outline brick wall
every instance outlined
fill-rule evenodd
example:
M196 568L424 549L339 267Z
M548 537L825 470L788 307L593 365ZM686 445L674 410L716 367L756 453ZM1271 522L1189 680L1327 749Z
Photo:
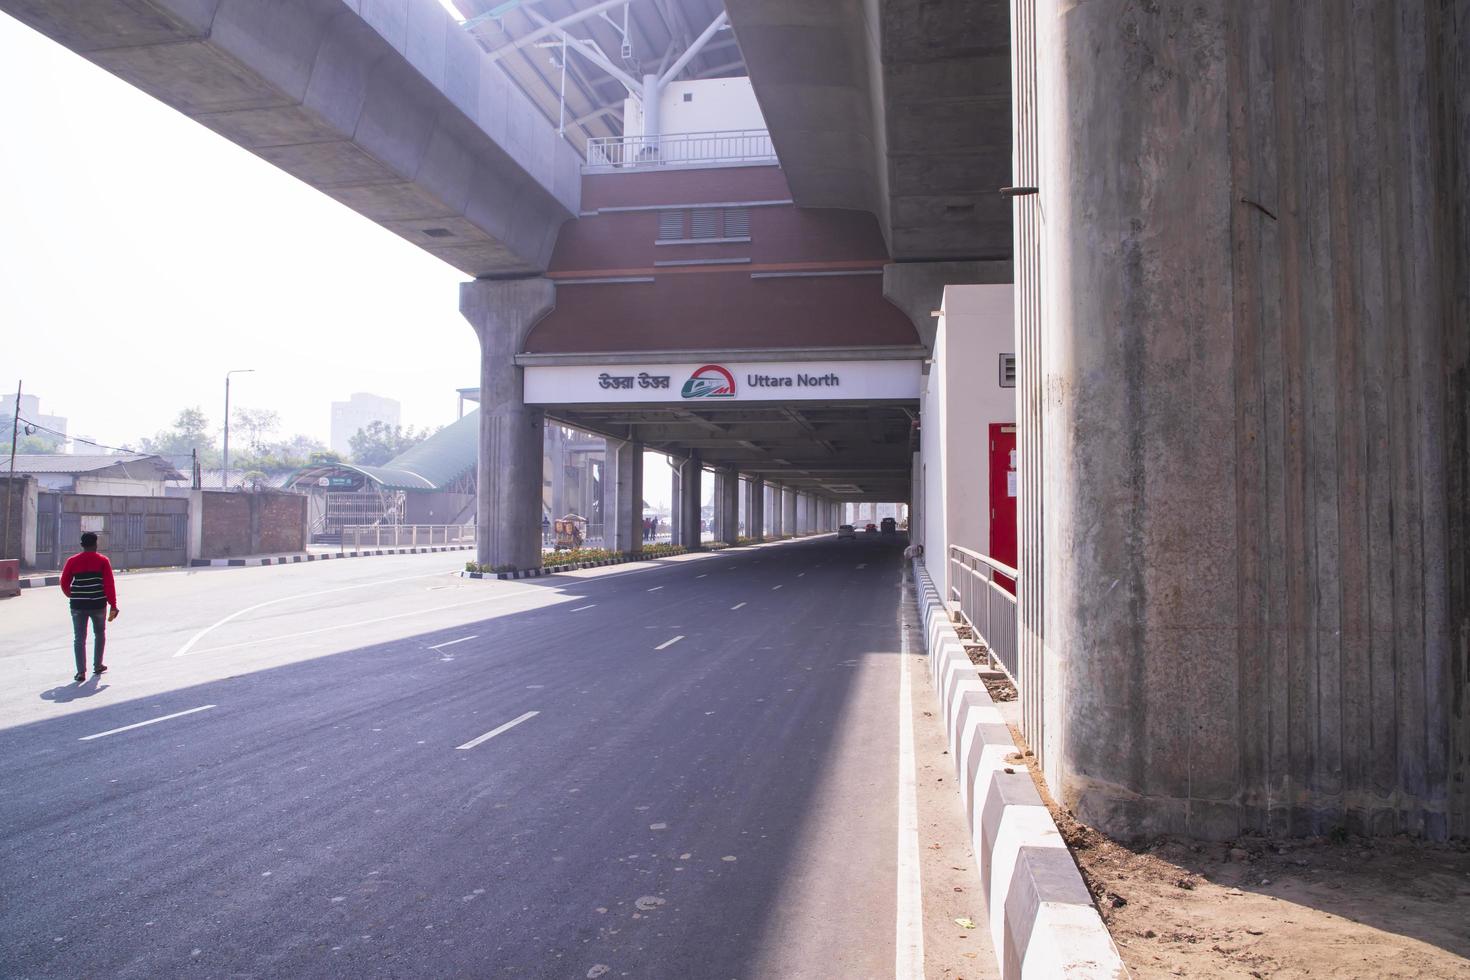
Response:
M222 558L252 555L293 553L304 550L307 538L307 498L304 494L265 492L205 491L200 493L202 511L199 558Z

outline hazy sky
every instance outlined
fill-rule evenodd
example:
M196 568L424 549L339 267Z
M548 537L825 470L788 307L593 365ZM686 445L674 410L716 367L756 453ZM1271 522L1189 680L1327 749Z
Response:
M121 446L166 426L183 406L200 405L217 427L222 419L223 375L230 368L255 368L257 373L234 378L232 404L276 409L286 430L328 439L331 401L364 390L400 400L405 424L440 425L455 418L457 387L478 384L478 343L457 310L459 272L0 13L0 386L13 393L17 378L42 399L42 412L68 417L70 432Z

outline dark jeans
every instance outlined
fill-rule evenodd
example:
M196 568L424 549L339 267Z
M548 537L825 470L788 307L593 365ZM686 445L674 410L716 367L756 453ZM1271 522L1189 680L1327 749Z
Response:
M77 674L85 673L86 664L86 644L88 621L91 623L94 641L94 668L102 666L105 643L106 609L71 609L74 632L74 651Z

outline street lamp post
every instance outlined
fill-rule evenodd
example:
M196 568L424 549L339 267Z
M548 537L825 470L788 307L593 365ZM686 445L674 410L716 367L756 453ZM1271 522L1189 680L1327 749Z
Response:
M229 466L229 438L230 400L230 375L237 373L253 373L255 369L234 369L226 372L225 379L225 397L224 420L223 453L222 466L223 470L222 487L228 490Z

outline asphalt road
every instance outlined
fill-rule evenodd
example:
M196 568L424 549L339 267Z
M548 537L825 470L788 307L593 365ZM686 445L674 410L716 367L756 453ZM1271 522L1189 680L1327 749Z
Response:
M819 540L517 582L471 581L452 576L457 556L437 555L125 577L105 676L73 686L63 599L51 589L0 606L0 890L0 972L6 976L893 977L904 946L955 929L916 894L920 842L903 834L902 721L926 717L902 700L904 629L901 545ZM960 849L958 799L936 798L931 784L918 797L926 849ZM965 976L986 976L989 957L969 952ZM914 698L932 699L920 668L912 670Z

